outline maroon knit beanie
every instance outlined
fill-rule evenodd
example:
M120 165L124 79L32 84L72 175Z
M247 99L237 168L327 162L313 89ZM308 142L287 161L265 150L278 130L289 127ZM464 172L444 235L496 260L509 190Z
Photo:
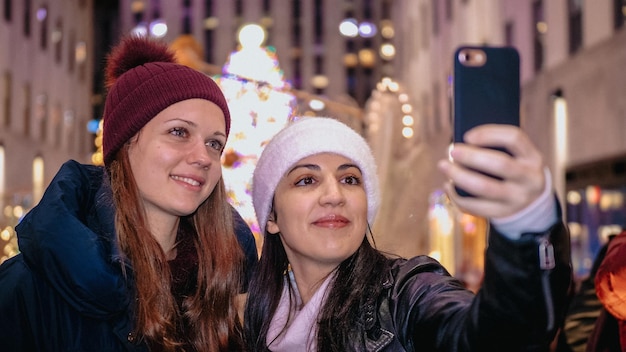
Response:
M226 135L229 133L231 120L227 102L220 88L212 78L196 70L176 63L175 57L165 44L143 37L126 37L108 55L105 75L108 92L105 103L103 121L103 148L105 165L109 165L120 148L157 114L172 104L185 100L195 98L205 99L217 105L222 111L225 117Z

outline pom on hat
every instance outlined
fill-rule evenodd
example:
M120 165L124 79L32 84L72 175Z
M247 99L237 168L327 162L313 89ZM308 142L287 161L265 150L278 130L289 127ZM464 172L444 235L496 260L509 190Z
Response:
M147 40L142 37L131 36L125 39L123 43L113 48L107 57L107 65L105 71L105 88L110 89L118 78L124 73L136 67L152 62L165 62L176 63L175 55L169 51L168 47L163 43Z
M303 158L317 154L327 152L341 155L349 159L357 165L361 171L368 204L367 218L371 225L374 221L380 202L380 191L375 160L368 144L359 134L346 125L334 119L325 117L305 117L290 124L277 133L266 146L261 155L254 170L252 186L252 199L258 223L262 231L265 231L275 191L280 181L292 166Z
M221 109L224 115L227 136L230 129L230 114L226 100L220 88L215 81L203 73L175 62L175 56L168 48L166 44L143 37L131 37L124 38L111 52L107 58L107 66L105 70L105 84L109 90L104 105L103 148L105 165L109 165L120 148L157 114L169 106L184 100L196 98L204 99L214 103Z

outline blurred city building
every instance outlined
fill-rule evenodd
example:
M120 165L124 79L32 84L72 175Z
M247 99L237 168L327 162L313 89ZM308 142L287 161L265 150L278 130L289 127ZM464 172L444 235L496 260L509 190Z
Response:
M383 205L374 227L378 247L406 256L428 253L440 259L451 271L466 275L471 284L480 270L486 223L456 211L439 189L444 181L435 168L436 161L446 155L451 133L450 98L453 51L461 44L512 45L519 50L521 57L522 101L522 126L545 154L572 231L576 271L582 276L605 237L626 222L624 199L626 192L626 100L622 97L626 92L626 34L624 28L624 0L180 0L84 0L74 1L2 0L0 11L0 147L0 226L13 225L25 210L34 205L62 162L69 158L91 163L97 120L101 118L104 93L102 78L105 52L122 36L133 32L157 37L186 49L195 46L197 68L211 75L219 75L230 55L238 49L237 34L244 24L255 23L265 28L267 48L275 53L284 77L298 100L298 113L325 114L342 118L364 133L376 153L383 187Z
M136 32L161 37L170 43L182 34L190 34L199 41L204 49L204 61L221 67L238 44L237 33L244 24L253 23L261 25L267 32L267 45L274 48L285 74L295 89L331 97L335 100L342 98L347 102L352 100L362 107L385 67L378 53L381 44L387 40L381 32L389 31L392 0L343 0L339 1L317 0L187 0L181 1L119 0L121 33Z
M381 161L385 191L381 214L374 233L390 233L394 236L384 238L383 245L408 255L423 252L437 253L436 241L416 234L428 233L425 209L441 208L446 202L433 202L443 181L435 170L436 160L445 156L451 133L450 95L453 54L457 46L464 44L508 45L516 47L521 54L521 125L545 154L572 233L573 257L576 273L585 276L595 254L607 235L626 225L626 137L626 72L622 69L626 62L625 0L394 0L391 16L396 32L394 42L397 52L390 78L396 85L384 87L371 96L365 116L370 140ZM465 244L472 243L475 226L461 227L462 219L456 219L453 240L455 249L446 264L453 271L481 261L482 255L467 259ZM411 139L403 139L403 108L407 103L411 106L415 133Z
M94 28L92 18L93 7L90 0L68 1L2 0L0 9L0 260L14 253L17 248L12 228L23 214L38 202L51 178L63 162L70 158L85 161L92 151L93 137L86 128L88 121L92 120L93 55Z

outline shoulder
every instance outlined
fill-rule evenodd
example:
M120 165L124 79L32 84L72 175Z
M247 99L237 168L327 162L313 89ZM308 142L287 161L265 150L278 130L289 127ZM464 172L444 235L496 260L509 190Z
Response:
M59 170L55 176L55 179L59 180L63 180L70 179L79 181L93 181L98 183L98 184L102 182L102 178L105 174L104 167L100 166L79 163L78 161L73 160L69 160L62 164Z
M60 213L63 214L67 212L84 213L85 209L91 205L98 189L102 187L104 175L104 171L103 167L78 163L77 161L69 160L62 165L51 181L38 205L31 210L17 228L24 228L23 223L27 223L38 220L35 218L50 216L54 218ZM54 209L58 211L50 211Z
M69 160L62 165L57 174L51 183L52 184L56 181L65 184L69 184L76 188L97 189L101 187L105 176L104 167L86 164L82 164L74 160Z
M391 259L391 269L394 276L395 277L415 276L414 275L430 273L443 276L451 276L448 272L438 261L431 257L424 255L419 255L408 259L404 258Z
M395 331L403 346L411 346L414 341L420 341L420 346L428 350L433 350L435 337L442 333L442 324L452 322L451 318L467 308L471 303L474 297L473 293L465 288L459 280L449 275L445 268L436 260L430 257L424 255L406 259L392 259L390 275L393 279L389 282L387 294L379 303L381 319L394 327L402 327ZM388 306L388 310L381 309Z
M391 283L393 295L406 294L411 297L418 293L424 297L430 296L434 293L446 291L467 291L462 282L451 276L447 270L434 258L425 255L421 255L407 259L392 259L390 269Z

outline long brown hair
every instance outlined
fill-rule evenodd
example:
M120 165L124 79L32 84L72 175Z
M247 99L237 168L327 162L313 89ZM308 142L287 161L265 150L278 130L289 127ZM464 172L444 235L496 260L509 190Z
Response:
M198 261L197 285L194 293L185 298L180 310L171 291L172 281L171 273L165 253L148 229L144 210L130 164L127 143L120 150L108 168L115 205L117 210L115 220L118 241L121 251L130 261L135 285L136 302L135 311L136 320L135 333L147 343L151 350L174 351L187 346L198 351L229 351L242 348L241 328L235 298L240 291L243 263L243 253L234 233L232 211L228 204L224 182L220 180L211 194L188 219L193 228L192 237ZM188 327L188 334L183 337L177 328L183 321Z
M362 308L375 304L383 288L383 279L386 274L389 263L385 254L372 246L374 239L368 226L368 231L372 244L366 235L357 251L341 263L336 270L336 276L330 284L325 303L320 309L317 319L317 351L351 351L362 342L350 338L365 325L361 318L365 313ZM244 334L248 350L258 352L269 351L267 340L270 325L281 298L289 262L282 242L279 235L266 232L258 268L255 276L251 279L248 299L245 309Z

